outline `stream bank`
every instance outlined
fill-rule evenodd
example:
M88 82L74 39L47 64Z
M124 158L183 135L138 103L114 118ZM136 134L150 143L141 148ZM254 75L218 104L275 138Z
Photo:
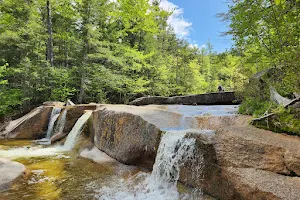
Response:
M90 142L89 149L98 149L100 153L90 152L88 157L93 160L106 160L100 156L104 153L115 159L117 163L136 166L138 173L134 174L127 180L118 181L111 184L107 182L105 186L97 186L99 192L98 197L95 193L93 198L104 199L105 194L109 196L105 199L118 199L128 197L128 199L150 199L151 195L158 195L155 199L169 199L161 196L163 190L154 190L150 183L160 183L156 181L148 181L156 174L160 174L159 179L172 183L168 189L173 188L173 192L179 195L176 199L200 199L205 193L218 199L300 199L300 169L300 139L296 137L276 134L248 125L249 117L237 115L238 106L233 105L221 106L185 106L181 105L163 106L154 105L141 107L120 105L85 105L80 105L64 107L70 113L82 113L77 115L67 115L66 127L72 127L70 121L73 125L86 110L93 110L92 114L85 127L83 136ZM166 159L169 155L174 167L155 168L158 163L170 166L162 159L156 160L161 157ZM184 135L173 142L174 146L167 147L163 138L176 139L179 133ZM179 149L187 147L186 151L192 150L187 159L181 156ZM172 174L170 179L165 179L161 176L166 172ZM120 176L115 170L110 176ZM160 173L156 173L158 169L164 169ZM184 140L193 141L185 144ZM165 146L163 151L161 150L161 145ZM172 137L163 137L166 135L172 135ZM102 159L97 159L97 154ZM145 197L141 194L149 194Z

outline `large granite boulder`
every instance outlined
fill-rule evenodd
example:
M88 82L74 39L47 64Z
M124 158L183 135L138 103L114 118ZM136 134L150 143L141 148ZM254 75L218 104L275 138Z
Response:
M0 158L0 191L8 189L13 181L24 174L26 169L24 165L20 163L15 162L2 158Z
M125 164L129 164L136 165L151 169L154 163L157 150L162 132L159 128L145 120L139 115L124 111L127 107L104 106L92 114L93 121L91 130L94 130L94 145L106 153L110 156Z
M230 126L217 130L216 134L201 134L190 132L188 136L196 139L195 158L184 165L181 170L180 181L188 185L202 189L206 193L219 199L300 199L300 176L299 172L300 166L300 138L291 136L277 134L267 131L244 125L245 126Z
M41 106L37 108L36 108L27 114L20 118L9 122L9 123L5 128L0 134L1 135L5 136L6 138L23 139L37 139L42 138L47 130L50 114L51 116L52 107L45 106Z

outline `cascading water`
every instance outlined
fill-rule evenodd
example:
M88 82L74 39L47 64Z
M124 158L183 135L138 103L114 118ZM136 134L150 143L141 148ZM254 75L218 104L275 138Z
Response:
M92 111L86 111L86 113L81 116L77 121L68 135L64 144L63 149L67 151L72 149L74 147L76 140L77 136L80 134L85 124L90 117L92 113Z
M88 111L80 117L75 124L68 136L64 145L65 146L58 146L43 148L40 147L42 146L37 146L29 148L29 147L18 148L7 150L1 150L0 148L0 157L8 158L13 159L11 158L28 157L53 156L63 153L63 152L72 150L72 149L75 144L77 136L80 134L87 120L88 120L92 113L92 111ZM43 144L47 144L47 141L39 141L39 143ZM59 126L60 129L62 129L62 126ZM65 114L66 116L66 111Z
M40 144L49 145L51 144L50 140L54 127L54 125L58 118L60 114L61 110L61 108L53 107L50 117L49 124L48 122L48 127L46 135L46 137L42 139L35 141Z
M57 124L54 130L54 134L58 133L62 133L64 129L66 122L67 110L66 108L63 112L61 117L57 123Z
M49 140L52 134L54 126L54 124L58 118L60 114L61 110L61 108L54 107L52 110L51 116L50 119L48 126L47 135L46 133L46 138Z
M193 158L194 152L195 138L186 138L186 133L183 131L169 131L162 136L162 137L157 154L153 170L150 176L146 173L139 173L133 177L126 181L120 181L119 183L115 183L109 187L104 187L97 191L100 194L95 197L102 200L115 200L119 199L130 200L145 200L162 199L166 200L189 199L189 197L185 197L180 195L177 189L177 182L179 178L180 168L187 161Z

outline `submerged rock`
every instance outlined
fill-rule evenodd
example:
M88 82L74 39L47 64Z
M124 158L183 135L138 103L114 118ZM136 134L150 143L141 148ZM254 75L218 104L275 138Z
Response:
M19 177L25 173L25 166L20 163L11 161L3 158L0 158L0 191L3 190L5 190L9 188L11 183Z
M80 152L80 156L85 158L93 160L94 162L101 163L116 163L117 161L109 156L105 153L101 151L96 147L95 146L90 150L87 148Z

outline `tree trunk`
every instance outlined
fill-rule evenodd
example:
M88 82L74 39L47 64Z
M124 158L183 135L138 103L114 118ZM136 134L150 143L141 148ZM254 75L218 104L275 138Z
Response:
M46 55L46 59L47 59L51 67L55 66L54 65L54 61L53 44L53 35L52 28L51 7L50 0L47 0L47 30L48 36L47 47L46 51L47 51Z
M78 103L80 104L84 103L85 95L85 79L84 75L82 75L81 79L80 94L79 92Z

